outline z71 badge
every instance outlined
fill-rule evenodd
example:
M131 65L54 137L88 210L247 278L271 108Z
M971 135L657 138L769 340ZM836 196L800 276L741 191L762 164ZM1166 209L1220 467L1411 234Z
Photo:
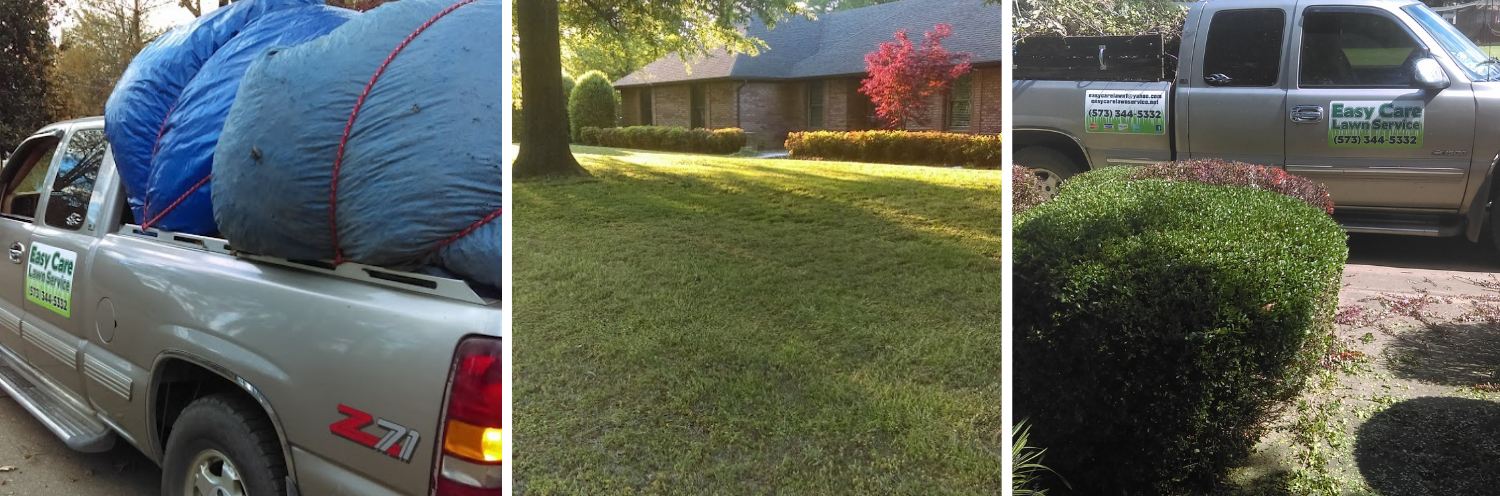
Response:
M337 408L346 418L330 425L330 432L405 462L409 463L420 438L419 432L383 419L375 419L371 414L340 404ZM378 437L363 430L373 423L387 431L383 437Z

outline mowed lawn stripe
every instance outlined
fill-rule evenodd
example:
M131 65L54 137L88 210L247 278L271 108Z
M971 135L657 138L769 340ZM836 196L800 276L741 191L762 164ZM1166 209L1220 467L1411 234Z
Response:
M574 150L594 179L517 183L515 192L514 411L516 478L526 494L998 494L1007 479L1001 460L1001 172L847 163L744 159L578 147Z

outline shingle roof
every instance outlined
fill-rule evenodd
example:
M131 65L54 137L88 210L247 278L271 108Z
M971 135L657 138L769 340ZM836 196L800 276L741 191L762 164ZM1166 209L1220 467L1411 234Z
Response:
M770 29L756 21L746 29L746 35L762 40L767 46L756 56L730 53L722 48L712 50L706 55L691 56L686 63L675 53L653 62L613 83L618 87L713 79L796 79L861 73L865 71L864 56L883 42L894 40L894 32L904 28L915 43L919 43L923 33L939 23L951 24L954 33L942 43L950 51L971 53L974 64L1000 63L1005 46L1001 6L980 0L905 0L885 4L821 15L817 20L798 18L785 21Z

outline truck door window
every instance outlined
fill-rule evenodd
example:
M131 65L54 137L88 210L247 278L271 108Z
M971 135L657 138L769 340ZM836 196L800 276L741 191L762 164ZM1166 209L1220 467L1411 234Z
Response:
M1221 10L1213 15L1205 48L1203 77L1209 86L1251 87L1268 87L1277 85L1281 66L1282 48L1285 23L1285 12L1279 9Z
M1424 55L1425 51L1406 29L1389 17L1375 13L1343 11L1319 12L1310 10L1304 14L1299 81L1299 87L1412 87L1413 63Z
M32 223L41 197L42 189L57 147L59 138L48 136L24 144L21 150L7 162L4 182L6 189L0 205L0 216Z
M97 175L107 149L104 131L96 129L76 131L69 140L56 174L46 210L45 220L47 225L68 230L79 230L84 222Z

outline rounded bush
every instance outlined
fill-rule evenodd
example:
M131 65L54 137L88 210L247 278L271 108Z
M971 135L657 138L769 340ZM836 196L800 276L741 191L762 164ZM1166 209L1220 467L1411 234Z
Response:
M1256 189L1151 179L1129 180L1134 168L1112 167L1077 176L1064 184L1056 198L1015 216L1014 248L1015 416L1034 421L1033 442L1050 450L1049 465L1074 485L1077 494L1165 494L1209 488L1249 454L1278 410L1298 394L1329 344L1342 269L1347 255L1346 236L1325 212L1288 196Z
M570 129L574 140L578 140L584 127L611 128L616 126L618 112L615 91L606 75L598 71L590 71L580 77L571 92L569 100Z

